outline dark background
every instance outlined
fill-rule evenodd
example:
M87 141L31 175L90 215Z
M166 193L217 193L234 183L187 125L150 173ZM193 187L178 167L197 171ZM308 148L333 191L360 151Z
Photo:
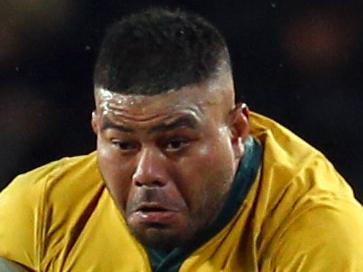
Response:
M87 153L95 149L95 139L89 124L93 103L92 73L97 51L106 26L119 19L122 15L151 6L179 7L196 12L204 16L220 29L226 38L231 51L238 98L247 102L252 110L268 115L289 128L322 151L353 186L359 199L363 200L362 147L361 136L363 132L362 109L363 64L362 59L363 1L335 0L303 0L268 1L260 0L218 1L137 1L107 0L103 1L89 0L0 0L0 166L0 187L5 186L15 175L60 157Z

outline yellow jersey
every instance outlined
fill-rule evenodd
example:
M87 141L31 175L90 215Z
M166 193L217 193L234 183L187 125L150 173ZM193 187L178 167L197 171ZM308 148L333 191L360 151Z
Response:
M204 272L227 271L233 272L270 271L363 271L363 207L355 200L352 190L327 159L318 151L277 123L263 116L251 113L251 136L246 145L246 151L224 207L216 221L189 248L177 248L167 254L143 247L130 233L125 221L113 202L103 182L97 167L96 152L83 156L61 159L19 176L0 194L0 256L21 264L33 271L78 272L159 271Z

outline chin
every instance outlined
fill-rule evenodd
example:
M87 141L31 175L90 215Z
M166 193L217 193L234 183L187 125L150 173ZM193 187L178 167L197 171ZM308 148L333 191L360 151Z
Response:
M139 227L134 227L130 226L131 231L132 229L133 234L140 243L147 247L150 247L154 249L166 250L167 251L180 246L184 245L186 240L189 240L190 234L184 231L179 231L175 229L156 224L154 225ZM180 234L183 233L183 235Z

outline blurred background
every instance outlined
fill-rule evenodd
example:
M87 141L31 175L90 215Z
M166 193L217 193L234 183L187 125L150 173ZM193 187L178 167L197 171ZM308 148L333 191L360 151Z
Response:
M247 101L251 109L271 117L289 128L323 152L355 189L357 197L363 202L363 148L361 141L363 107L363 40L363 1L344 0L284 1L247 0L233 1L177 1L167 0L163 1L81 0L0 0L0 163L0 188L5 186L16 175L61 157L87 153L95 149L95 139L89 124L93 103L92 73L97 51L106 27L124 15L151 6L178 7L200 13L219 28L226 38L231 51L238 98Z

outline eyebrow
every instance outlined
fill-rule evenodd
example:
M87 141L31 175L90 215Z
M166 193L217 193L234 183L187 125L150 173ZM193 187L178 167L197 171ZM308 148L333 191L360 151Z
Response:
M184 115L170 122L167 122L159 124L151 128L150 129L148 133L163 132L174 130L178 128L185 128L196 129L198 126L198 122L194 116L190 115ZM113 123L109 118L105 117L103 123L101 130L111 129L115 129L118 130L122 132L130 133L135 131L134 129L117 124Z
M170 122L166 122L158 125L150 129L150 133L155 132L162 132L174 130L178 128L185 128L196 129L198 126L198 122L193 115L184 115Z
M133 132L134 130L130 128L120 125L113 123L109 118L105 117L103 121L101 130L114 129L119 130L119 131L128 133L129 132Z

